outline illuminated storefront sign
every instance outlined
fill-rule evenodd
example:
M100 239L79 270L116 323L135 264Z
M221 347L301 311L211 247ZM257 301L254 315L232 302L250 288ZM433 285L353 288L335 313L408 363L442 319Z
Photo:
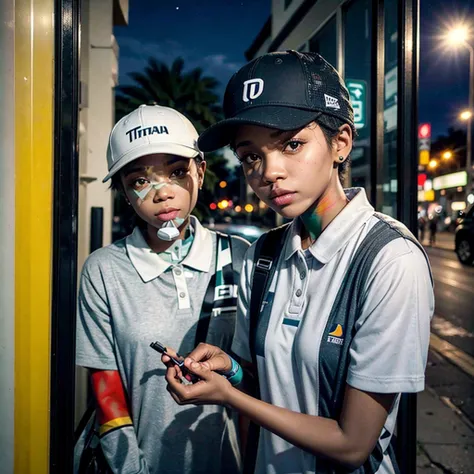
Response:
M456 187L461 187L467 185L467 175L466 171L457 172L437 177L433 179L433 189L438 190Z

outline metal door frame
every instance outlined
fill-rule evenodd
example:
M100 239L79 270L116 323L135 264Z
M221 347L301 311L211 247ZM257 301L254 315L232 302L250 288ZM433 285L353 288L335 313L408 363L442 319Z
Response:
M52 300L50 431L50 474L62 474L73 470L75 369L75 341L77 278L78 200L78 161L79 67L80 9L80 0L55 0L55 55L54 78L55 87L54 104L54 180L53 225Z

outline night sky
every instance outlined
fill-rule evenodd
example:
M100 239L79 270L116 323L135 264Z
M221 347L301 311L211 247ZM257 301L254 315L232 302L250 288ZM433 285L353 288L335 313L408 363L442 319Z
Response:
M129 26L115 28L115 34L120 47L120 84L128 83L127 73L142 70L150 55L169 64L178 56L184 57L186 68L202 67L206 73L215 77L221 82L220 93L233 72L246 62L244 54L269 16L271 9L271 0L169 0L165 1L147 0L130 0ZM458 111L467 108L468 94L469 54L462 49L457 52L441 50L438 38L447 23L451 23L457 18L474 21L474 0L421 0L421 31L419 117L420 122L432 122L433 137L446 132L448 126L459 127L465 126L457 118Z

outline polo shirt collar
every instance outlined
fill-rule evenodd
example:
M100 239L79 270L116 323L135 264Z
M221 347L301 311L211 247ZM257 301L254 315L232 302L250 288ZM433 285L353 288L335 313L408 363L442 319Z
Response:
M374 209L369 202L363 188L349 188L344 190L345 194L349 201L342 211L337 215L325 229L309 249L310 253L319 261L323 264L328 263L336 254L349 240L374 214ZM301 250L301 241L300 232L302 224L300 219L294 219L289 230L289 236L286 241L285 255L285 259L289 259L296 251Z
M136 226L132 233L126 239L126 246L127 252L132 264L142 279L145 283L157 278L174 264L168 262L163 259L149 247L139 228ZM190 250L188 254L181 264L193 269L204 272L209 272L211 265L213 252L212 237L210 231L204 228L194 216L190 216L190 224L194 230L194 239Z

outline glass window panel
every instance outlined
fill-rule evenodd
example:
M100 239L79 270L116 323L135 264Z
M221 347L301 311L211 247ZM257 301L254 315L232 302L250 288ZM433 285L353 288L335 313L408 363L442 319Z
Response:
M397 164L397 112L398 78L397 70L398 64L398 13L397 15L398 4L398 0L386 0L385 5L385 78L384 84L385 88L384 97L384 153L382 171L382 189L383 199L381 205L381 211L394 217L397 217L397 193L398 187Z
M350 175L351 186L362 187L366 189L369 199L371 194L370 147L370 128L371 124L370 109L371 53L371 2L367 0L354 0L343 9L344 37L344 65L345 81L350 93L354 111L355 124L358 136L355 140L352 155L352 163Z
M309 41L309 51L318 53L331 64L335 67L337 67L337 27L336 18L335 16L326 23L324 27L317 32Z

